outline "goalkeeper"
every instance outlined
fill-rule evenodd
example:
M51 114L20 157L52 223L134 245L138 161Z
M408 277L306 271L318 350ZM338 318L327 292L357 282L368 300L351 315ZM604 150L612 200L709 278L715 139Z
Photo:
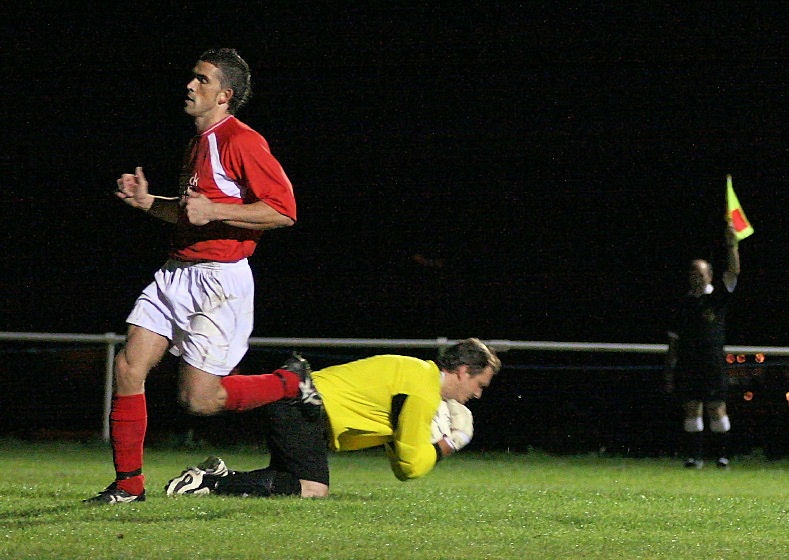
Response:
M395 476L403 481L425 475L442 459L467 445L473 435L472 413L463 405L471 398L479 398L502 365L495 352L476 338L468 338L447 347L434 362L401 355L380 355L312 372L312 379L323 400L325 415L315 419L301 408L280 400L260 408L265 418L265 435L271 457L268 468L245 472L229 470L222 459L210 457L197 466L188 468L166 485L166 495L195 494L212 494L253 496L298 495L305 497L326 497L329 492L328 450L349 451L383 445Z

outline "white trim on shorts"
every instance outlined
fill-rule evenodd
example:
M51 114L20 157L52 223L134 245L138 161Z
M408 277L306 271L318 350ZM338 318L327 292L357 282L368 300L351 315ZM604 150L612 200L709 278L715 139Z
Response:
M219 262L188 262L170 259L154 274L154 279L138 297L125 322L144 328L167 338L171 343L170 352L196 368L211 374L222 376L229 374L245 355L253 326L254 306L254 281L247 259L229 263Z

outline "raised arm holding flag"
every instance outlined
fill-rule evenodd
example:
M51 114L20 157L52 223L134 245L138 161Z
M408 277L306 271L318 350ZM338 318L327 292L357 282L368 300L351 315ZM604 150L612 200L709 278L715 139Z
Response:
M754 233L754 230L750 223L747 219L735 193L733 187L731 175L727 175L727 200L726 219L733 227L738 242Z

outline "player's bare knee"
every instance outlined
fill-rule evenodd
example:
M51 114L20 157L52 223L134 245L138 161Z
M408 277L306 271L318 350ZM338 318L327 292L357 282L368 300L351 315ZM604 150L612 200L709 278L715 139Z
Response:
M715 433L727 433L731 428L730 420L728 416L725 402L715 401L707 404L706 406L706 410L710 420L710 430Z
M685 419L693 419L697 417L701 417L703 414L703 406L702 402L698 401L687 401L683 406L685 417Z
M328 497L328 491L319 492L307 491L302 491L301 496L302 498L317 499L322 499Z
M302 480L299 481L301 485L301 497L306 498L324 498L328 496L329 492L329 486L325 484L313 481L306 480Z
M115 356L114 363L114 371L117 378L119 376L124 377L128 377L131 367L124 348Z
M147 372L133 367L129 362L127 358L126 353L122 351L116 356L114 364L114 373L116 388L117 392L121 394L136 394L144 391L144 385Z
M720 418L727 415L726 405L725 402L711 402L706 405L706 409L708 414L711 418Z
M207 398L201 395L197 395L181 390L178 395L178 403L190 414L198 416L208 416L216 414L222 409L221 405L215 399Z
M221 384L221 377L207 373L182 362L180 369L178 395L178 402L188 413L202 416L213 415L223 411L227 395Z

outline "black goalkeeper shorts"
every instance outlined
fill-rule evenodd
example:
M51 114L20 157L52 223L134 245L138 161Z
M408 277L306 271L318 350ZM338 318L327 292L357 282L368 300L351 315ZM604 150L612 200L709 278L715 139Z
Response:
M326 429L325 417L310 420L303 414L300 406L281 402L275 402L261 407L261 411L264 421L264 434L271 455L270 468L290 473L300 479L329 484L328 453L328 441Z

